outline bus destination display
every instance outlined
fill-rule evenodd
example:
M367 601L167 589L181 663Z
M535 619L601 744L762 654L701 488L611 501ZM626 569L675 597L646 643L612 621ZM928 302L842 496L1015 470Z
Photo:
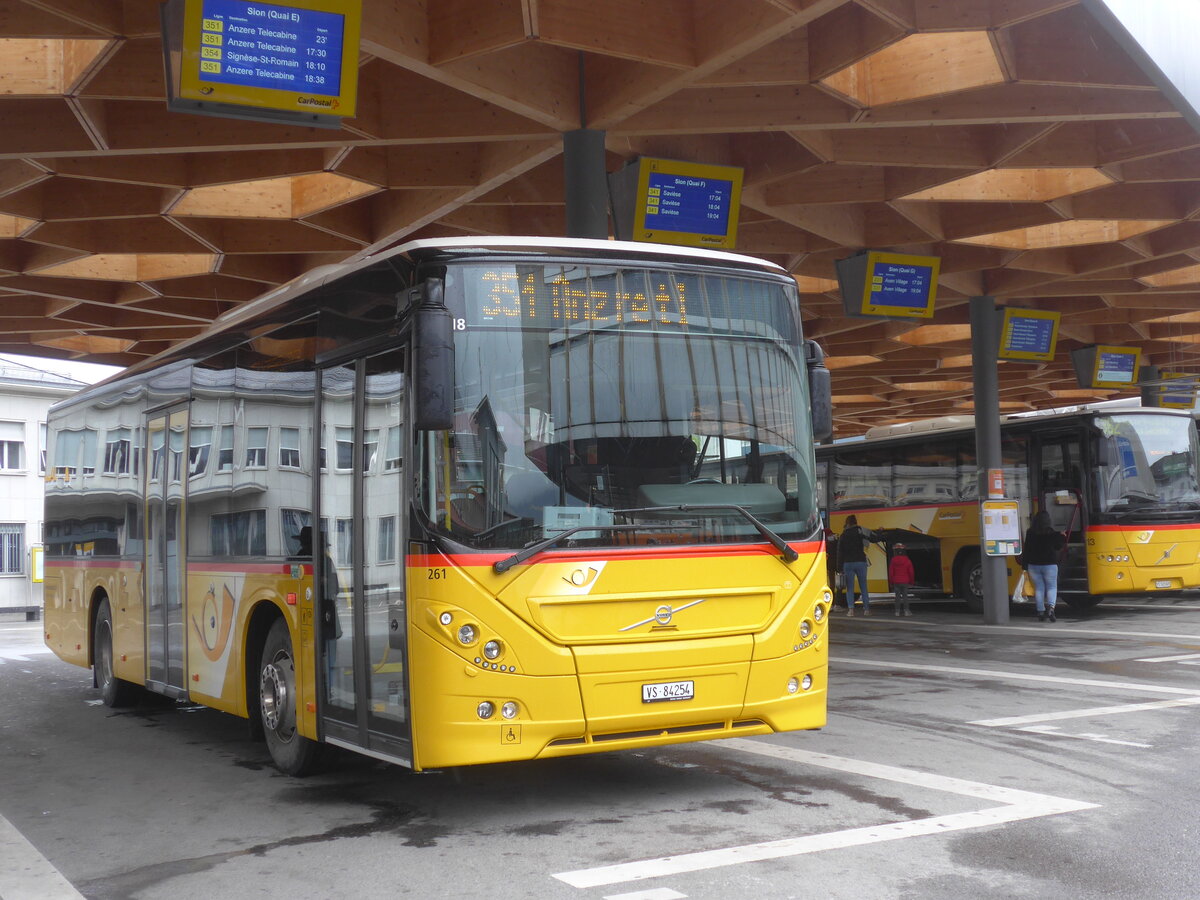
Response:
M331 12L234 0L203 0L201 47L198 76L200 81L335 96L340 93L344 16Z
M1053 360L1060 317L1059 312L1005 308L998 358L1035 362Z

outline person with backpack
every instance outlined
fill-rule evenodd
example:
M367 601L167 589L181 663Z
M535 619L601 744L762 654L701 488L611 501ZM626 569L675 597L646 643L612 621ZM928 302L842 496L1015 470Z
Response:
M854 583L857 578L858 592L861 596L864 616L869 616L870 600L867 584L867 566L866 549L869 543L876 542L880 539L870 530L858 525L856 515L849 515L837 543L838 564L842 572L847 604L847 616L853 616L856 599Z

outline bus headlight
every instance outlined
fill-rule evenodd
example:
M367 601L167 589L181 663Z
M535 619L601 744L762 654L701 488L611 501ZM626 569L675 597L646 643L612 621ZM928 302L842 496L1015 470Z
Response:
M504 719L513 719L519 714L519 707L517 703L513 701L506 701L501 708L501 714Z
M496 640L490 640L483 646L483 655L490 660L495 660L502 654L502 644Z
M804 620L800 625L799 631L802 638L806 638L812 633L812 626L808 620Z
M833 599L833 594L828 588L824 588L822 594L822 602L828 605L832 603Z
M789 694L795 694L799 689L800 684L799 679L793 676L787 681L787 690Z
M491 701L481 701L477 707L477 715L484 720L489 719L494 715L495 707Z
M467 623L461 626L458 631L458 639L461 644L466 645L473 644L477 639L478 635L476 627L472 624Z
M805 691L811 689L813 682L811 675L806 674L803 678L801 682L801 688Z
M453 615L449 612L442 612L439 617L439 622L444 626L448 626L452 623L453 619Z
M816 622L819 623L824 619L825 609L822 605L817 605L813 611L813 617Z

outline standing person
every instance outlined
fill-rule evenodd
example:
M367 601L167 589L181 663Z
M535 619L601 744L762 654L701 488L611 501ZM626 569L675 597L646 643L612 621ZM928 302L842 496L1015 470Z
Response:
M889 563L888 573L894 592L895 615L911 616L910 601L910 589L916 579L912 561L907 557L905 545L897 542L893 547L893 556Z
M877 536L868 529L858 526L856 515L849 515L846 520L845 527L837 541L837 554L839 566L842 572L847 605L847 615L853 616L856 598L854 585L856 578L863 605L863 615L868 617L870 600L867 585L867 568L866 547L867 543L877 541Z
M1036 607L1039 621L1056 621L1055 611L1058 579L1058 563L1061 552L1066 543L1066 536L1054 530L1049 513L1043 510L1036 513L1025 536L1020 559L1020 563L1028 572L1034 583Z

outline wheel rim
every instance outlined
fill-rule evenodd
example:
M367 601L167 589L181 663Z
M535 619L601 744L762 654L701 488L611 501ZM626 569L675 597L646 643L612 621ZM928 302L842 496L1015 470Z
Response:
M260 694L263 724L282 741L289 741L295 733L294 717L292 713L292 686L294 682L294 666L289 655L281 651L263 665L260 681Z
M95 662L99 683L102 688L106 687L113 679L112 650L112 641L111 628L109 622L105 620L100 622L97 628L97 642L95 657Z

